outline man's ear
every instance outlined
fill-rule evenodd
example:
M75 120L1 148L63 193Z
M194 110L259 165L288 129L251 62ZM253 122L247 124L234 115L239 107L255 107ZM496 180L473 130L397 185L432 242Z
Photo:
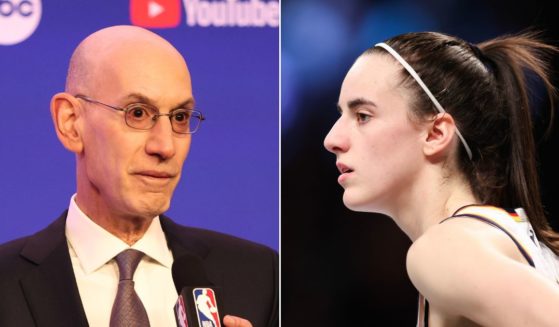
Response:
M448 155L453 148L453 143L454 145L456 127L455 122L451 115L447 113L438 113L432 122L428 124L427 136L424 142L424 146L423 151L426 156L432 158L437 158Z
M66 149L79 155L83 150L83 143L78 123L80 105L77 99L68 93L62 92L54 95L51 100L51 104L50 108L55 130L60 141Z

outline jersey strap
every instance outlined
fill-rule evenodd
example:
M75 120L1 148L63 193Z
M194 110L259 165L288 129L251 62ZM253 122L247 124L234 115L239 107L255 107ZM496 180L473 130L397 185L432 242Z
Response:
M526 246L523 245L521 241L517 239L505 225L502 221L503 217L510 219L514 222L519 222L522 218L515 212L508 212L500 208L488 206L476 206L474 207L467 207L460 211L465 211L467 212L455 214L441 221L442 223L450 219L459 218L471 218L482 221L504 232L515 244L523 256L530 265L535 268L535 263ZM497 215L502 218L498 220ZM471 208L472 210L467 210Z

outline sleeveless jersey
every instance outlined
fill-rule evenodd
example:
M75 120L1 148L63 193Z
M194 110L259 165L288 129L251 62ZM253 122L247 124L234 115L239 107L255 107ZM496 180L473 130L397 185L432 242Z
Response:
M538 240L525 212L521 207L514 210L507 210L496 207L483 205L472 205L460 208L451 217L444 219L441 223L447 220L457 218L468 218L480 220L501 230L510 237L529 264L541 275L554 283L559 284L559 258L543 243ZM418 320L417 327L428 327L428 303L421 294L419 300Z

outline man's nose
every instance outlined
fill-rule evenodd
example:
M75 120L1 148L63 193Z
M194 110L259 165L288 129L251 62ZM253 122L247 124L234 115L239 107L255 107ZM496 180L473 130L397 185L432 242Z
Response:
M159 156L162 160L168 159L174 156L176 152L175 136L172 127L170 120L168 116L159 116L156 121L152 129L148 130L150 134L146 144L146 151L148 154L155 155Z

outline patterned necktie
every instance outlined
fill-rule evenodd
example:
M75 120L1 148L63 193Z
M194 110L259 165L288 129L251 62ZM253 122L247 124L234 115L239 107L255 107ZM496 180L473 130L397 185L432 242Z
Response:
M133 249L127 249L116 256L116 260L119 268L119 281L117 294L112 309L110 321L110 327L122 327L126 326L143 327L150 327L149 320L145 309L140 299L134 289L133 275L144 253Z

